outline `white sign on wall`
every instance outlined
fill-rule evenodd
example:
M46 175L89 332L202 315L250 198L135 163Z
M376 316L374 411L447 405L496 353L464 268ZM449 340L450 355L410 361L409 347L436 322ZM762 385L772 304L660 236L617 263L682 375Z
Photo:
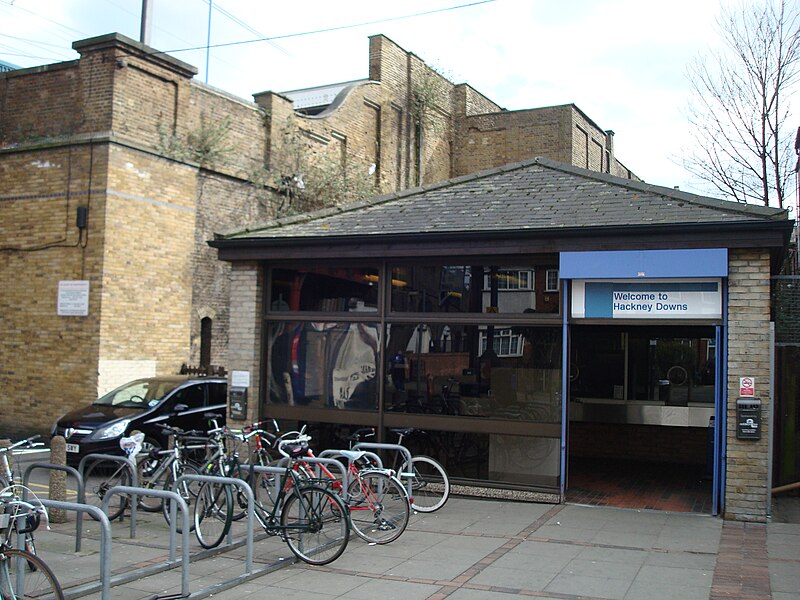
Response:
M235 370L231 372L231 386L234 387L248 388L250 385L250 371L243 371Z
M577 318L634 319L665 319L718 318L722 316L721 287L720 280L701 280L649 280L645 281L617 280L574 280L572 286L572 317Z
M90 282L81 280L61 280L58 285L57 312L57 316L88 316Z

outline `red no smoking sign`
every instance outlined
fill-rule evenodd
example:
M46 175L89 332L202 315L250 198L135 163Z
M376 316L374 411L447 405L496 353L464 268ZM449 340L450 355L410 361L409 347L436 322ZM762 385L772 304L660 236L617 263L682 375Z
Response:
M750 377L740 377L740 396L755 396L755 383L754 378Z

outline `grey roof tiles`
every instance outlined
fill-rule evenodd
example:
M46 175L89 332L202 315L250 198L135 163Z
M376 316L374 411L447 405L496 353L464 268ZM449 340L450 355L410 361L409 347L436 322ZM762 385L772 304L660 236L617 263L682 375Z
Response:
M714 199L585 170L542 158L538 158L422 187L375 197L352 205L332 208L271 222L259 228L220 235L218 239L310 237L314 238L426 233L502 232L644 225L661 225L754 222L787 219L787 211Z

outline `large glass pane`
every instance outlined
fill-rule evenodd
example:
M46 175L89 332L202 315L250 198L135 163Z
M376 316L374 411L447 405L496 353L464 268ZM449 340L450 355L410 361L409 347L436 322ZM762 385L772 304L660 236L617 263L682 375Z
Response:
M278 322L270 324L269 347L269 380L268 398L271 403L299 406L325 407L340 409L376 410L378 393L377 364L380 345L380 334L378 325L367 323L289 322Z
M560 469L560 439L512 435L424 430L416 430L409 436L403 438L402 443L414 454L421 454L433 457L442 464L451 478L466 478L485 481L545 486L557 486ZM397 435L388 429L385 438L387 442L398 442Z
M395 266L392 270L391 310L395 312L456 313L493 313L510 314L533 313L558 313L560 306L558 284L557 260L554 256L553 263L539 266L525 265L419 265Z
M387 411L499 418L551 423L560 422L561 391L561 329L552 327L450 324L389 324L386 337L386 407Z
M273 269L270 300L270 311L376 312L378 304L378 285L379 277L377 268L367 267L357 267L337 268L320 267L305 269Z
M644 401L662 405L686 406L691 403L713 404L714 396L716 347L712 328L621 328L602 326L577 326L572 329L571 393L573 397L623 401Z

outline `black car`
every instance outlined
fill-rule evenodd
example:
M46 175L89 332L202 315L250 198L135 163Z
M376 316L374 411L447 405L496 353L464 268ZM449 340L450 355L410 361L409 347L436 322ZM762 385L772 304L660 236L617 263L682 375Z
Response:
M136 430L145 433L144 450L167 447L168 438L162 431L162 426L166 424L186 430L206 430L210 428L209 421L205 414L210 412L220 414L219 425L224 424L227 400L227 379L218 377L165 376L140 379L128 383L104 395L91 404L68 413L58 419L52 430L52 435L65 436L67 444L67 463L76 466L84 456L90 453L123 455L119 441L124 436L128 436Z

